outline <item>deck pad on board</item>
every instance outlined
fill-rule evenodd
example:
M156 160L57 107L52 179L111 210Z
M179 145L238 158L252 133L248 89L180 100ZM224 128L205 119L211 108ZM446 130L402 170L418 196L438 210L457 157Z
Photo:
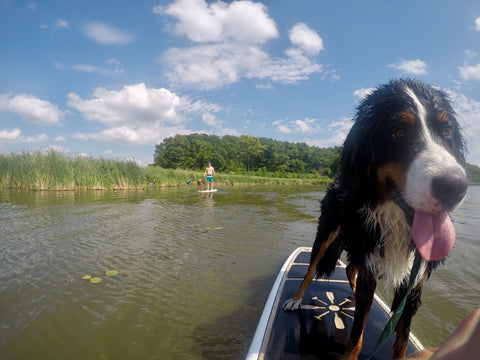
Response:
M268 300L258 326L247 357L248 360L259 359L340 359L344 352L353 323L355 308L355 298L347 279L345 271L345 265L339 261L335 270L329 280L324 278L313 280L307 291L299 310L292 312L285 312L282 307L283 303L295 293L303 279L308 268L311 248L300 248L293 252L282 268ZM379 297L375 296L368 318L364 333L363 347L359 359L366 359L373 351L377 341L390 317L388 307L381 301ZM392 346L396 336L392 335L377 353L374 359L391 359L393 355ZM422 348L421 344L412 335L406 354L410 354Z

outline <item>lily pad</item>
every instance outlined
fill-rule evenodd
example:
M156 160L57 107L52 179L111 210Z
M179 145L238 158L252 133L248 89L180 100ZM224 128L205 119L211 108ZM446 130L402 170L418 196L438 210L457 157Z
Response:
M208 227L206 228L205 228L204 232L216 230L220 230L223 228L221 227ZM199 231L201 230L200 228Z
M89 280L93 277L90 275L85 275L81 278L84 280Z
M103 280L99 277L94 277L90 279L90 281L92 284L96 284L102 281Z
M106 275L109 276L115 276L119 274L119 271L115 270L110 270L106 272Z

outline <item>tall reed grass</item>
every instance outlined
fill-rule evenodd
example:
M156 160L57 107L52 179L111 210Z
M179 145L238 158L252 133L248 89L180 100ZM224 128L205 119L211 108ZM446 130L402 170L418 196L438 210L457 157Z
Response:
M194 186L197 179L203 178L203 172L190 170L181 170L165 169L153 166L142 167L131 161L122 161L99 158L71 157L52 151L48 152L20 153L4 155L0 154L0 188L7 189L46 190L79 190L96 189L100 190L113 189L140 189L154 187L177 186L187 185L190 180ZM327 177L317 177L309 179L292 179L242 175L223 174L217 173L214 178L215 184L227 185L270 184L280 185L285 184L326 184L331 180Z
M24 153L0 155L0 187L5 188L39 190L65 190L88 189L124 189L141 187L145 185L145 175L139 166L133 162L77 157L69 157L54 151L46 152Z

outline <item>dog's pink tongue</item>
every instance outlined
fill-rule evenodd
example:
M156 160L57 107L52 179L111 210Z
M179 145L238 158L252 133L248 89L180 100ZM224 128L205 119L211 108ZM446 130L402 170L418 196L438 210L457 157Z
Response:
M414 217L412 228L412 234L413 240L423 259L427 261L434 260L441 260L447 255L453 246L455 239L455 231L451 220L448 214L444 212L438 215L434 215L416 211Z

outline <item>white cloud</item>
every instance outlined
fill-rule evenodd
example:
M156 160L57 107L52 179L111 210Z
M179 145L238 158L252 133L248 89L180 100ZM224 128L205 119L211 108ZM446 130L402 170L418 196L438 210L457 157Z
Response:
M273 122L273 125L277 127L277 130L281 133L288 134L292 133L292 131L291 127L288 126L283 123L283 120L278 120Z
M87 64L78 64L68 65L58 62L54 62L53 65L56 68L60 70L73 70L82 72L87 73L94 73L106 76L125 72L121 67L121 63L115 58L113 58L105 61L106 66L99 66Z
M474 27L475 31L479 31L480 33L480 17L479 17L475 19L475 25Z
M4 129L0 130L0 143L34 143L43 142L48 140L48 135L42 134L35 136L24 136L19 128L15 128L13 129Z
M107 90L100 87L94 90L92 98L87 100L81 99L77 94L73 93L68 94L68 105L82 113L87 120L95 120L108 125L122 125L134 123L139 124L146 124L158 122L178 123L181 119L176 110L181 101L179 96L163 88L158 89L152 88L147 88L144 83L124 86L121 90Z
M133 41L133 35L128 32L121 30L115 28L105 24L97 22L93 22L95 23L90 23L84 26L84 33L87 37L96 42L102 45L122 45L127 44Z
M294 26L290 32L290 40L293 46L286 50L283 57L273 57L263 48L266 41L279 37L275 22L267 15L267 8L262 4L249 1L235 1L229 4L219 1L209 4L202 0L179 0L165 7L154 7L154 13L170 15L178 20L174 26L176 33L189 39L194 44L183 48L172 48L166 51L160 61L167 64L167 75L173 84L206 89L218 88L245 79L258 79L281 83L295 83L307 79L312 74L324 70L314 57L323 47L322 39L305 24L301 23Z
M0 94L0 111L4 111L8 110L17 114L25 120L26 122L39 125L60 125L63 114L58 108L57 106L47 101L39 99L35 96L24 94L20 94L13 97L6 94Z
M191 40L198 43L213 42L225 42L229 41L240 42L251 44L260 44L265 42L269 39L278 37L278 33L276 27L275 22L268 16L266 7L260 3L254 3L250 1L235 1L229 4L222 1L218 1L210 4L203 0L178 0L165 7L155 7L153 12L158 14L163 13L175 17L178 21L175 26L176 33L180 35L186 36Z
M47 146L44 150L43 148L43 153L48 153L53 151L54 152L58 153L65 154L65 155L70 153L70 150L67 149L63 147L55 145L50 145L52 146Z
M323 41L317 33L311 29L304 23L299 23L290 30L289 37L291 42L303 50L310 54L317 54L324 49Z
M314 119L306 119L304 120L296 120L295 123L297 129L301 132L307 133L316 131L312 126L314 125L315 121Z
M82 140L92 140L110 142L117 142L129 145L151 145L160 143L163 139L180 133L185 134L191 132L180 126L166 126L163 124L155 124L149 127L143 126L128 125L108 128L102 131L95 133L76 133L71 136L75 139Z
M64 29L68 29L70 28L68 23L69 22L65 20L58 18L60 19L56 19L55 24L57 28Z
M215 115L208 112L204 112L202 115L202 121L206 124L210 126L216 127L220 127L223 123L223 121L217 118Z
M280 83L294 83L308 79L311 74L322 71L322 66L318 64L301 50L294 48L287 49L285 58L272 58L264 51L258 47L252 46L240 46L236 44L215 44L211 45L199 45L184 49L174 48L167 51L164 58L171 69L168 75L172 83L176 83L208 89L216 88L237 82L242 78L268 80Z
M478 54L477 52L471 49L466 49L464 52L464 62L463 66L458 66L459 74L461 81L467 81L472 80L476 81L480 80L480 62L471 66L470 63L475 61L475 58L477 58ZM478 18L479 21L480 23L480 18Z
M263 84L256 84L255 86L257 89L270 90L274 89L276 87L272 86L274 85L270 83L267 83Z
M30 136L23 138L23 142L28 143L35 143L44 142L49 140L48 136L45 134L41 134L34 136Z
M464 52L465 57L467 60L472 59L478 56L478 53L474 50L470 49L466 49Z
M361 89L355 90L353 94L358 100L362 100L363 99L372 92L373 92L374 88L363 88Z
M476 63L478 64L472 66L470 65L464 65L463 67L459 67L460 75L461 79L465 81L472 80L480 80L480 63Z
M288 134L292 133L292 129L285 125L281 124L279 124L277 128L279 132L286 134Z
M19 128L15 128L13 129L4 129L0 130L0 138L1 142L14 142L19 139L20 139L21 135L21 131Z
M117 73L121 73L125 71L123 70L125 69L121 68L121 64L119 60L115 58L112 58L108 60L107 59L106 63L114 66L114 72Z
M402 59L397 63L388 65L388 67L398 70L399 70L405 73L415 75L419 75L426 74L427 72L427 67L428 67L427 63L419 59L413 60L408 60Z
M308 144L324 148L336 146L341 146L345 140L353 124L352 119L346 117L336 121L334 121L327 126L325 133L329 136L326 138L319 138L313 141L307 141Z
M57 62L56 62L52 64L56 69L63 70L73 70L82 72L87 73L94 73L102 75L108 75L109 71L108 69L99 67L94 65L84 64L79 64L67 65Z
M452 101L453 106L458 116L458 120L464 132L466 139L468 152L467 155L467 161L471 162L477 165L480 165L480 123L479 119L480 109L480 102L466 96L466 95L457 93L452 91L446 90Z
M199 100L193 101L186 97L182 97L164 88L149 88L143 83L125 86L119 90L109 90L102 88L95 89L90 99L83 99L73 92L68 95L68 105L80 112L85 119L98 122L106 128L95 133L89 133L81 132L73 134L73 138L80 140L114 141L129 144L155 144L160 142L165 138L180 133L193 133L184 126L192 118L199 117L208 125L218 127L223 123L214 114L222 109L220 106Z
M209 103L202 100L197 100L193 101L186 97L183 97L179 108L183 111L190 112L197 112L204 113L202 112L216 113L221 111L225 108L217 104L213 103Z
M283 121L279 120L274 122L273 125L277 126L277 130L282 133L286 134L295 133L317 133L320 129L315 125L316 119L309 119L307 118L303 120L297 120L288 122L288 124L284 124Z

